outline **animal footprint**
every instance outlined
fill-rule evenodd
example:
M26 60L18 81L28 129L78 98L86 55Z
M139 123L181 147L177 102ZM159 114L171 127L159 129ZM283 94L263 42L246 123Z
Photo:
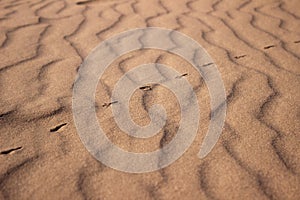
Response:
M62 123L64 124L61 124L51 129L50 128L50 132L55 132L62 128L64 126L68 124L66 123Z

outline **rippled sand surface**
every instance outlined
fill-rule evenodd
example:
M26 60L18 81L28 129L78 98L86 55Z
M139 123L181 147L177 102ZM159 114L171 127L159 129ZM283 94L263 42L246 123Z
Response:
M0 0L0 199L238 199L291 199L295 200L300 199L300 18L300 2L296 0L279 1L275 0L220 0L216 1L206 0L110 0L79 1L71 0ZM130 102L131 116L136 123L142 126L149 124L148 110L155 102L163 105L168 115L167 123L157 135L147 140L131 138L119 129L113 118L110 103L111 93L117 81L125 73L137 65L154 62L172 66L190 82L198 98L201 115L199 130L195 141L184 155L171 165L158 171L144 174L131 174L117 171L103 165L91 156L81 142L75 127L72 114L72 87L79 67L83 60L100 42L126 30L150 26L161 27L180 31L200 43L207 51L215 62L222 76L227 96L227 116L221 137L211 153L203 159L196 157L208 128L210 116L209 94L204 81L188 62L177 56L160 50L143 50L129 53L115 60L100 79L96 95L97 116L109 139L127 151L142 152L152 151L170 142L176 133L180 119L180 108L173 93L160 85L148 90L136 90Z

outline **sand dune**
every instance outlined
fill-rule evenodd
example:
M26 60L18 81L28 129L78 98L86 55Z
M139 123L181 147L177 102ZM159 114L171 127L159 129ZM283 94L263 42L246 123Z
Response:
M279 1L275 0L260 1L256 0L193 0L189 1L141 0L0 0L0 199L250 199L300 199L300 54L300 2L296 0ZM100 123L110 140L127 151L144 152L152 151L167 144L175 135L180 119L180 111L175 96L164 87L157 86L151 90L137 90L130 101L131 116L137 124L146 125L150 120L146 110L155 102L163 105L168 115L167 123L161 132L148 140L135 139L123 133L116 125L109 104L113 87L122 75L139 64L154 62L172 66L190 82L198 98L201 115L200 125L196 140L184 155L170 166L155 172L140 174L124 173L107 167L92 157L81 142L74 124L72 112L72 90L77 71L84 58L102 41L126 30L152 26L173 29L179 31L191 37L203 46L214 60L223 78L227 96L227 114L224 129L218 142L211 153L203 159L196 157L207 130L210 117L209 96L207 88L203 80L184 59L166 52L157 50L143 50L129 53L115 60L99 81L96 96L97 115Z

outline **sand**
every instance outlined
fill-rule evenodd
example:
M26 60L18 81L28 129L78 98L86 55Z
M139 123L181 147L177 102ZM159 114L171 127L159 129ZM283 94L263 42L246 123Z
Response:
M300 199L300 61L300 2L296 0L279 1L275 0L221 0L217 1L203 0L180 1L154 0L98 0L90 1L56 0L0 0L0 7L0 199L245 199ZM141 126L150 122L146 110L154 103L159 103L164 106L168 115L167 124L161 132L148 140L134 139L122 132L116 125L109 105L111 92L118 79L126 72L140 64L154 62L170 65L183 74L187 73L186 79L191 83L198 98L201 115L199 130L195 140L189 149L172 165L151 173L133 174L118 171L110 168L93 158L81 142L73 120L72 109L72 87L79 67L85 57L101 42L120 32L132 29L152 26L177 30L193 38L205 48L215 62L222 76L227 96L227 116L221 137L209 155L203 159L196 157L207 130L210 117L209 96L207 88L203 80L187 62L181 58L163 51L153 50L145 50L129 53L116 60L104 74L97 87L96 100L98 120L110 139L116 144L129 151L140 152L152 151L168 143L176 132L180 118L180 113L175 96L165 88L158 86L150 90L136 90L130 102L131 115L134 121Z

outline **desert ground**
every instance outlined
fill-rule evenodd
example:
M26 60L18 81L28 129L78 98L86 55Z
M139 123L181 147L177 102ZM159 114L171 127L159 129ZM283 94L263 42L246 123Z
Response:
M296 200L300 198L300 1L294 0L94 0L0 0L0 199L174 199L269 199ZM99 43L123 31L144 27L160 27L179 31L194 39L205 48L217 66L223 80L227 97L227 114L222 133L215 147L204 159L198 159L197 154L208 128L210 117L210 97L205 82L189 63L182 58L164 51L147 49L131 52L116 59L105 72L99 81L95 97L95 103L99 123L113 143L128 151L137 152L148 152L162 147L170 142L176 133L180 119L180 110L176 99L172 92L165 88L157 85L149 90L136 90L130 101L130 113L133 120L143 127L149 123L148 108L155 103L163 105L168 116L166 124L158 134L148 139L138 139L129 136L119 129L112 114L110 102L111 93L117 81L125 73L136 66L145 63L159 63L171 66L179 72L187 75L183 77L190 82L196 94L201 112L199 128L196 138L190 147L181 157L168 167L152 172L139 174L122 172L108 167L97 160L90 154L82 143L75 127L72 110L72 92L78 69L83 61Z

